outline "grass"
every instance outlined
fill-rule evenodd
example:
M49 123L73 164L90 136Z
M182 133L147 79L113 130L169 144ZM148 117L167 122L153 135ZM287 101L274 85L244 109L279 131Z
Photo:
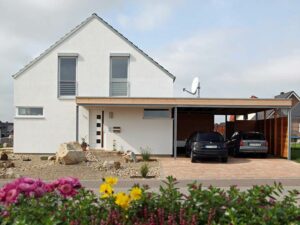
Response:
M292 160L296 161L296 162L300 163L300 143L292 143L291 146L292 150L291 148L292 151L290 152L292 153L291 156Z

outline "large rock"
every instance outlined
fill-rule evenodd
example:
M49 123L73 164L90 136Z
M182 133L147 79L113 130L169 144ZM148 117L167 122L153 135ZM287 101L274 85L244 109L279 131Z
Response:
M0 156L0 160L7 161L8 160L8 156L7 153L3 152L2 152Z
M83 161L86 161L85 151L84 153L81 149L81 148L80 144L77 142L67 142L69 143L64 143L60 145L59 149L56 154L56 161L60 163L67 165L77 164Z

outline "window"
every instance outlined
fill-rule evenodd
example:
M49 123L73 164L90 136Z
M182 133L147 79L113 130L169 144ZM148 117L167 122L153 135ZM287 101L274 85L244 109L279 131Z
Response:
M27 117L25 116L32 117L43 117L43 108L41 107L17 107L17 116L23 116Z
M170 110L168 109L144 109L144 118L170 118Z
M59 57L59 82L59 86L58 90L59 92L58 96L75 96L76 94L76 65L77 57Z
M110 92L111 96L128 96L128 65L129 57L127 56L111 56L111 79Z

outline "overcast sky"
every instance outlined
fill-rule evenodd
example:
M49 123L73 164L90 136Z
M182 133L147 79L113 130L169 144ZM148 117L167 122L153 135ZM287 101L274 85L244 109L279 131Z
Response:
M197 0L193 1L155 0L148 1L138 0L109 0L105 1L97 0L82 1L76 0L0 0L0 121L13 120L14 111L13 102L13 80L11 76L70 30L95 12L118 30L161 64L177 77L174 89L175 96L186 96L182 91L183 87L190 88L193 77L198 76L201 82L201 97L248 97L255 95L261 98L267 98L272 97L282 91L294 90L300 94L300 0Z

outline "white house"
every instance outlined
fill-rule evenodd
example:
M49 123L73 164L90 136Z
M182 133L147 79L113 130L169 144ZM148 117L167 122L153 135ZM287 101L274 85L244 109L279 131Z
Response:
M14 103L16 110L15 121L15 141L14 152L19 153L55 153L60 143L85 138L92 149L104 149L133 150L138 152L141 147L150 147L153 154L172 154L172 132L173 122L171 115L170 107L156 108L112 106L97 106L93 105L81 106L76 105L76 97L173 97L173 88L174 76L97 15L93 14L43 53L14 75Z
M139 154L140 148L150 147L152 154L177 155L177 143L183 143L195 131L212 131L214 127L214 115L242 115L280 108L290 110L292 104L290 100L282 99L243 99L179 98L173 97L173 84L175 80L174 76L97 15L93 14L35 59L14 75L14 102L16 111L14 123L14 153L55 153L61 143L75 140L80 142L83 137L87 141L91 149L120 150L132 150ZM284 151L284 157L291 155L289 146L289 151ZM286 135L290 134L289 128Z

